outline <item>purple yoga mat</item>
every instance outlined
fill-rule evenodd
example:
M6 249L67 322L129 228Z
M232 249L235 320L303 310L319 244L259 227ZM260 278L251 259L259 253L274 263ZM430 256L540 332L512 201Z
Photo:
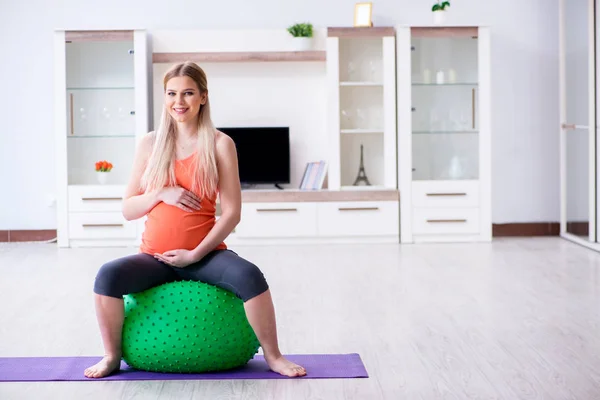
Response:
M289 378L270 371L262 355L257 355L246 365L237 369L210 373L190 374L162 373L149 372L131 369L128 365L122 362L120 371L101 379L92 379L84 377L83 370L99 361L102 357L14 357L0 358L0 382L17 381L95 381L118 380L212 380L235 379L302 379L337 378L368 378L368 374L359 355L354 353L352 354L285 355L288 359L301 365L307 370L307 375L299 378Z

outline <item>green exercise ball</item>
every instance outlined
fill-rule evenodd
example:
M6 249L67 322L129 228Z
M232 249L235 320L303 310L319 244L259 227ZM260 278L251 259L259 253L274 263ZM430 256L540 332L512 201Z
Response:
M136 369L157 372L182 373L197 373L230 369L244 365L258 352L259 343L253 330L247 320L242 300L230 292L215 286L195 281L178 281L164 284L139 293L124 295L125 316L122 334L122 357L127 364Z

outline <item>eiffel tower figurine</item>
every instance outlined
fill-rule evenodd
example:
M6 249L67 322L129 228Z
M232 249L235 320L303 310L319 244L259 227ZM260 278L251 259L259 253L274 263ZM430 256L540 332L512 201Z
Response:
M360 164L358 174L353 185L354 186L358 186L360 182L361 182L368 186L372 186L371 185L366 175L365 168L364 170L363 155L363 146L361 143L361 149Z

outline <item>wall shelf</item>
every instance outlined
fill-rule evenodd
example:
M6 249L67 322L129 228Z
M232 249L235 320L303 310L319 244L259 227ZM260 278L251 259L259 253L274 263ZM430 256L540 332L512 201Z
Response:
M377 129L379 128L371 129L367 129L359 128L357 129L341 129L340 133L345 134L379 134L384 133L383 129Z
M340 86L350 87L371 86L379 87L383 87L383 83L381 82L360 81L342 81L344 82L340 82Z
M273 51L266 51L264 52L186 52L164 53L153 53L153 63L168 63L185 61L202 62L287 62L310 61L320 61L324 62L326 59L326 51L283 51L279 52Z
M374 188L346 188L346 190L316 190L312 191L294 190L242 190L242 202L247 203L290 202L332 202L355 201L399 201L399 191L394 189Z
M378 37L395 36L395 27L329 27L327 30L327 36L330 37L348 38L365 37Z

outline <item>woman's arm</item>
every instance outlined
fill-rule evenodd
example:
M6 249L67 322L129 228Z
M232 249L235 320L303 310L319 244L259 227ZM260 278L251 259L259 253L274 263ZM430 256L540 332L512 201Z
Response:
M136 150L132 172L125 194L124 200L122 206L122 213L126 220L131 221L143 217L160 202L159 194L161 190L157 190L146 193L141 193L139 187L140 183L146 164L148 158L151 153L154 139L154 133L150 133L142 138L138 144Z
M240 221L241 209L241 187L239 179L237 154L234 142L230 137L224 134L218 134L216 142L216 158L219 177L219 187L220 203L222 212L220 217L205 238L192 252L196 261L201 259L216 248L230 234Z

